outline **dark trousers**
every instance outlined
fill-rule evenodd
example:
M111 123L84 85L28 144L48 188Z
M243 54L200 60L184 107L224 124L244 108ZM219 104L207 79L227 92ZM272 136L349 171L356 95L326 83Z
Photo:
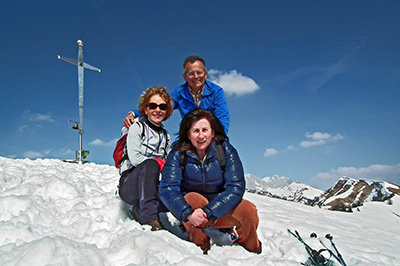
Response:
M238 239L237 243L244 247L248 251L256 253L261 253L261 243L258 238L257 233L257 229L259 221L256 206L249 201L242 199L240 203L227 214L216 221L217 222L211 226L214 228L229 228L235 226L238 234ZM210 239L204 232L204 228L195 227L188 222L182 222L186 230L189 234L189 239L197 245L201 247L206 252L210 247ZM205 207L209 202L205 197L198 193L194 192L190 192L184 196L187 203L194 209Z
M140 164L126 177L122 177L119 189L119 194L122 200L127 203L133 205L139 215L139 221L142 225L158 219L158 215L160 202L159 200L158 191L160 168L158 162L152 159L148 159Z

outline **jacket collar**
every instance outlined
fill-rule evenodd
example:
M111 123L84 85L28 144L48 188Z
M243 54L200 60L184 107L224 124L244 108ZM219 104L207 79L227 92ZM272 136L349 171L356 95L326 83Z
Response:
M162 131L163 127L162 123L160 126L155 124L152 122L147 118L146 118L144 122L152 129L157 132L158 132Z
M193 101L192 97L189 91L189 86L187 81L184 85L183 83L183 92L182 94L184 98L190 101ZM212 94L211 90L210 88L212 83L206 80L205 81L203 89L203 96L206 96Z
M209 158L211 158L216 154L217 150L216 145L216 141L214 140L209 144L211 145L207 148L206 155L206 161ZM188 150L190 151L186 151L187 155L197 160L201 161L201 157L200 159L195 150Z

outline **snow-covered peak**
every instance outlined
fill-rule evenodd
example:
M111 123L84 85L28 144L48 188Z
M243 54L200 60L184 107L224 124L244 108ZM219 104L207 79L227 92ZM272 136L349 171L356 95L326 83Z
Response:
M320 196L323 192L323 191L302 183L294 182L289 178L276 175L269 177L260 178L256 176L249 174L245 174L246 184L246 189L250 192L291 201L302 202L307 204L311 204L315 197Z
M274 175L271 177L265 177L261 179L271 188L280 188L285 187L289 185L293 182L292 180L286 177L278 176L279 175Z
M325 193L316 201L315 205L321 206L325 206L330 210L352 211L352 209L361 206L366 202L376 201L382 202L386 201L391 204L393 196L400 197L400 186L388 183L388 182L364 179L355 179L350 177L342 176L334 186Z

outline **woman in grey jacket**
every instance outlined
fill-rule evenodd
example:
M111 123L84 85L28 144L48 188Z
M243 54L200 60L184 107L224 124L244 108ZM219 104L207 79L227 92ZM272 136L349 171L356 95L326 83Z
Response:
M206 227L221 228L227 228L236 227L238 238L237 242L250 252L261 253L261 245L256 232L259 220L255 205L243 198L245 183L242 163L235 148L229 143L219 120L209 111L201 109L196 109L189 112L181 122L178 139L168 156L163 172L163 176L160 185L160 198L165 205L177 219L181 221L189 235L189 239L199 246L205 254L210 248L210 238L203 232ZM225 158L224 162L219 158L222 152Z
M154 231L162 229L162 225L159 220L158 214L159 208L158 190L159 180L159 176L170 148L170 137L167 131L163 127L162 122L169 118L173 111L172 99L164 87L151 87L139 98L139 110L143 116L138 122L133 124L129 129L126 142L126 152L129 158L121 163L120 171L122 169L119 190L119 196L127 203L133 205L135 219L142 224L146 224L151 226L151 230Z

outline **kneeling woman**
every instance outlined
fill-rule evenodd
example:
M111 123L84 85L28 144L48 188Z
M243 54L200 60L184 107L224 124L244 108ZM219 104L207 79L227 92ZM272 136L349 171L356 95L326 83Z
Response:
M173 111L173 105L171 96L166 91L165 87L156 87L154 88L148 88L146 92L142 94L139 100L139 110L143 117L136 120L129 129L127 140L127 150L128 159L121 162L120 171L121 175L119 189L119 194L123 201L134 206L134 216L140 223L150 225L152 231L163 229L158 216L159 204L158 189L160 172L170 149L170 137L167 131L163 127L162 122L169 118Z
M183 225L189 234L189 240L200 246L205 254L210 248L210 238L203 232L206 227L221 228L228 228L236 226L238 237L237 242L250 252L261 253L261 245L256 232L259 220L255 205L242 198L245 190L245 184L243 167L236 150L229 142L219 121L212 112L200 109L196 109L189 112L183 119L180 125L178 140L175 142L164 166L163 175L160 185L160 198L164 204ZM217 141L221 141L226 160L225 167L222 167L218 160L218 146Z

